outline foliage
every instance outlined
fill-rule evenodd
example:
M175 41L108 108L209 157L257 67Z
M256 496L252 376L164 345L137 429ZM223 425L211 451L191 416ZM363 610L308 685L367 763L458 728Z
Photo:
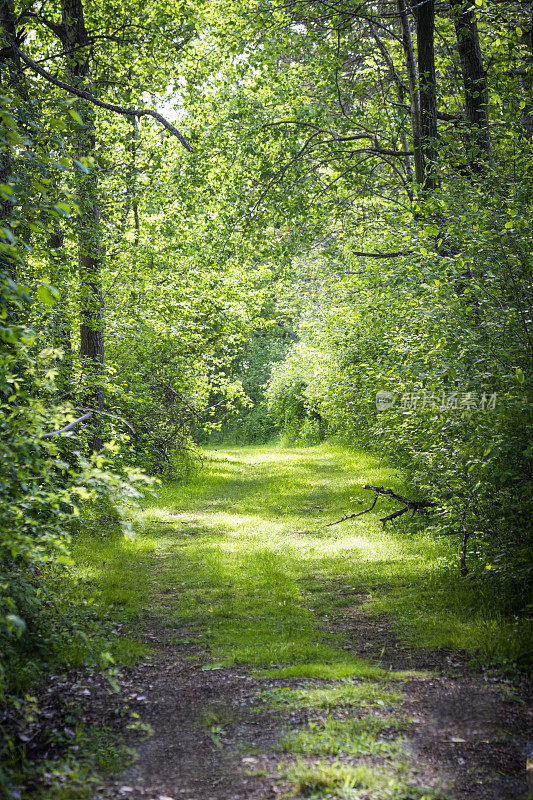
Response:
M50 322L60 305L60 291L44 276L24 282L29 277L27 230L19 218L26 203L33 207L25 222L47 234L55 224L49 198L35 199L45 189L36 176L46 170L48 162L39 158L39 130L35 140L23 132L29 122L23 105L18 116L4 107L1 114L0 159L4 169L2 220L0 247L0 511L0 698L3 708L17 709L20 705L12 693L20 693L42 675L43 663L75 663L81 640L86 660L104 666L101 647L87 645L88 621L73 620L77 613L82 619L88 602L77 595L71 605L70 621L76 630L65 628L65 615L59 611L59 600L53 598L53 582L72 565L68 547L74 522L82 515L84 504L109 499L129 505L140 497L140 485L148 480L137 471L119 466L112 430L101 452L88 452L87 435L73 429L61 436L55 434L81 415L61 393L61 372L67 355L51 333ZM0 743L0 757L12 759L15 771L20 768L21 746L10 738L7 730ZM32 148L36 148L32 167L23 177L18 170ZM10 779L0 771L0 787L5 790Z
M520 199L515 236L505 227L513 209L497 198L481 213L470 205L455 206L451 216L476 230L471 244L462 231L464 253L445 262L426 248L419 254L416 275L412 274L412 258L399 261L384 272L368 268L348 280L333 281L318 263L316 272L333 300L309 321L304 314L299 328L302 341L293 347L285 363L275 370L267 394L279 426L285 431L321 416L328 434L340 434L355 444L366 444L395 457L409 472L413 486L437 500L440 507L430 526L436 535L468 535L469 564L476 572L468 578L499 597L499 607L511 613L528 603L531 575L528 557L528 519L531 513L531 410L529 324L519 310L531 291L527 235L530 211ZM377 390L389 391L396 402L390 409L377 411L375 401ZM453 280L467 268L471 286L458 296ZM499 246L505 236L506 250Z
M422 14L385 12L379 4L215 1L126 3L68 1L49 9L39 2L5 1L1 9L0 218L1 587L0 642L11 666L2 677L4 692L26 653L37 649L45 608L43 588L57 571L71 566L69 536L91 532L103 549L116 546L110 529L133 534L122 516L138 496L139 469L169 479L194 480L201 460L197 443L269 441L278 432L286 443L313 445L331 434L394 460L409 477L410 490L439 503L427 527L436 540L430 584L437 607L449 591L454 607L498 609L515 628L527 609L532 573L528 560L532 473L532 190L531 22L522 3L437 5L437 37L422 28ZM469 89L464 36L457 33L460 16L470 27L470 56L478 60L477 90ZM435 86L411 67L427 50L436 63ZM166 113L172 125L145 115L145 103ZM377 391L395 395L389 409L376 409ZM92 415L61 436L48 436L83 416ZM261 643L254 657L268 661L269 642ZM232 657L245 658L250 646L241 641ZM459 561L463 580L449 577ZM293 652L308 652L301 641Z

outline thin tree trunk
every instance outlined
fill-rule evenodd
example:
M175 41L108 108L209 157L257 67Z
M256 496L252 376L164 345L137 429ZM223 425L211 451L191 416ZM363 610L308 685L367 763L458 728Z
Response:
M418 185L423 185L425 180L425 162L422 144L422 130L420 104L420 95L417 65L405 0L398 0L398 8L402 32L402 39L409 85L414 159L415 169L415 180Z
M67 297L62 296L54 308L52 338L54 346L62 349L63 355L59 368L57 383L58 391L62 394L67 393L71 387L73 368L73 362L71 322L68 315ZM50 260L51 276L52 283L57 286L64 285L68 260L64 245L64 236L58 224L48 238L46 245Z
M420 109L422 133L422 147L425 159L425 172L422 186L426 189L433 190L438 184L436 166L437 115L436 104L436 81L434 47L435 11L434 0L427 0L416 6L417 47L418 57L418 69L420 92Z
M464 522L464 514L461 518L462 534L461 550L460 565L460 573L462 577L466 577L469 574L469 570L467 564L467 547L470 535L469 531L468 531Z
M133 212L135 233L134 246L138 247L139 243L140 227L137 191L137 169L136 160L139 137L138 119L133 117L132 122L133 127L131 145L131 180L128 189L131 193L132 199L132 208Z
M385 44L378 34L373 24L370 22L370 29L378 47L389 70L391 77L395 83L397 96L400 105L405 104L405 87L397 73L392 59ZM412 187L413 181L413 172L405 130L403 126L400 132L402 147L405 154L404 159L406 174L410 187ZM408 193L411 201L413 198L413 193L411 188Z
M484 69L476 19L471 3L464 0L449 0L456 33L458 51L461 65L465 98L465 112L469 127L469 133L466 142L468 150L468 159L471 170L475 173L482 173L490 154L488 99L488 90L486 73Z
M104 406L104 390L98 383L102 376L104 360L103 298L101 284L101 242L98 200L98 177L93 168L89 173L77 170L77 199L79 207L78 234L81 317L80 332L80 356L87 383L92 385L90 396L86 397L87 403L101 410ZM68 56L69 81L75 85L80 85L88 74L89 40L84 20L82 0L61 0L64 46L73 52ZM94 108L89 102L79 101L77 107L84 124L77 129L76 156L78 160L95 157L95 137ZM97 450L102 447L101 436L96 432L91 448Z
M2 44L4 47L9 43L9 39L12 30L14 36L14 27L12 21L13 16L9 4L4 0L0 0L0 24L3 40ZM6 50L0 61L0 89L5 95L7 86L11 81L11 74L14 68L13 57L12 52ZM2 148L0 156L0 183L7 184L11 176L12 168L12 160L9 147L6 143ZM6 198L0 199L0 221L4 224L8 220L11 213L12 203L10 199ZM8 269L8 273L13 273L11 277L14 278L14 266L9 258L1 257Z
M10 98L13 116L17 118L20 106L28 100L27 92L23 77L20 60L15 48L9 46L17 43L16 16L13 10L11 0L0 0L0 93ZM13 160L10 143L4 142L0 150L0 183L9 184L12 179L13 169ZM10 254L9 247L3 249L0 259L0 268L6 271L10 278L15 281L17 277L17 263L15 257ZM6 230L11 230L11 219L13 211L13 199L9 198L0 198L0 222ZM15 319L17 314L13 306L9 308L9 314ZM6 244L10 244L7 236L1 235L0 241Z
M533 30L533 3L529 2L521 2L521 10L527 15L521 25L524 29L523 40L527 45L529 52L524 64L524 69L521 70L520 81L523 97L525 104L522 114L522 123L529 139L533 139Z
M4 95L14 91L20 95L21 69L20 60L14 49L10 49L10 44L16 41L16 29L15 24L16 16L13 10L10 0L0 0L0 28L2 36L0 62L0 90ZM0 159L0 183L7 183L12 173L12 161L8 146L4 146ZM0 199L0 220L6 220L11 216L12 204L11 199Z

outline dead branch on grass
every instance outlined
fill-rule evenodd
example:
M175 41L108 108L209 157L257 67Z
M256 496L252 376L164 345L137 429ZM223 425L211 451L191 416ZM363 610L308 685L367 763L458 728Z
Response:
M364 485L362 489L374 491L375 495L373 503L369 508L362 511L347 515L340 519L325 525L328 527L362 515L368 513L373 510L380 496L386 496L404 504L404 507L380 519L383 525L388 521L390 521L401 516L409 511L413 514L426 509L436 507L438 504L432 501L426 500L411 500L398 494L390 489L368 485Z

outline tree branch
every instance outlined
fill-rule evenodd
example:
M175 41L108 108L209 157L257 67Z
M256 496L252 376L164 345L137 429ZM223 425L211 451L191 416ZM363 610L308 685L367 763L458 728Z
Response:
M134 435L137 435L135 428L126 420L122 417L118 415L92 408L74 407L76 410L89 412L89 416L94 413L95 414L110 417L116 419L120 421L124 424L131 430Z
M180 142L190 153L194 152L193 148L186 138L181 134L179 130L161 115L157 112L150 109L143 109L127 108L113 104L100 100L89 92L57 79L47 71L41 67L31 58L20 50L12 40L11 45L14 50L22 61L26 64L36 73L52 84L61 89L90 102L98 107L129 117L140 118L144 116L149 116L154 118L165 128L180 141Z
M328 527L370 512L375 506L379 496L387 496L404 504L404 508L398 510L380 519L383 525L387 522L401 516L409 511L413 513L429 508L435 508L438 504L432 501L426 500L416 501L403 497L392 490L365 484L362 488L366 490L370 490L376 493L372 505L366 510L346 516L325 526Z
M397 251L388 253L378 252L370 252L352 251L352 254L359 257L382 258L393 258L397 257L410 255L414 251ZM344 273L347 274L353 274L351 273Z
M62 428L58 430L46 433L38 437L38 439L42 439L52 437L64 433L68 432L81 423L89 419L93 415L93 411L86 413L72 422L68 424Z
M377 493L372 504L368 509L349 515L345 516L338 520L327 524L326 527L329 527L340 523L350 519L354 518L372 511L375 506L378 499Z

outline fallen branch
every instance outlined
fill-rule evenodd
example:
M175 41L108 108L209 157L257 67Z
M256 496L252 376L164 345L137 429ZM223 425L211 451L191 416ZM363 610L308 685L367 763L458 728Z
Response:
M376 493L373 503L368 509L348 515L334 522L328 524L326 527L332 526L367 513L373 510L380 496L386 496L404 504L404 508L398 510L380 519L383 525L388 521L390 521L401 516L409 511L413 514L428 508L436 507L438 504L432 501L426 500L411 500L398 494L392 490L365 484L362 489L374 491Z
M327 524L326 527L329 527L343 522L349 519L352 519L359 516L367 513L371 511L375 506L378 499L378 495L376 495L372 504L368 509L359 512L344 516L344 517L336 521Z

